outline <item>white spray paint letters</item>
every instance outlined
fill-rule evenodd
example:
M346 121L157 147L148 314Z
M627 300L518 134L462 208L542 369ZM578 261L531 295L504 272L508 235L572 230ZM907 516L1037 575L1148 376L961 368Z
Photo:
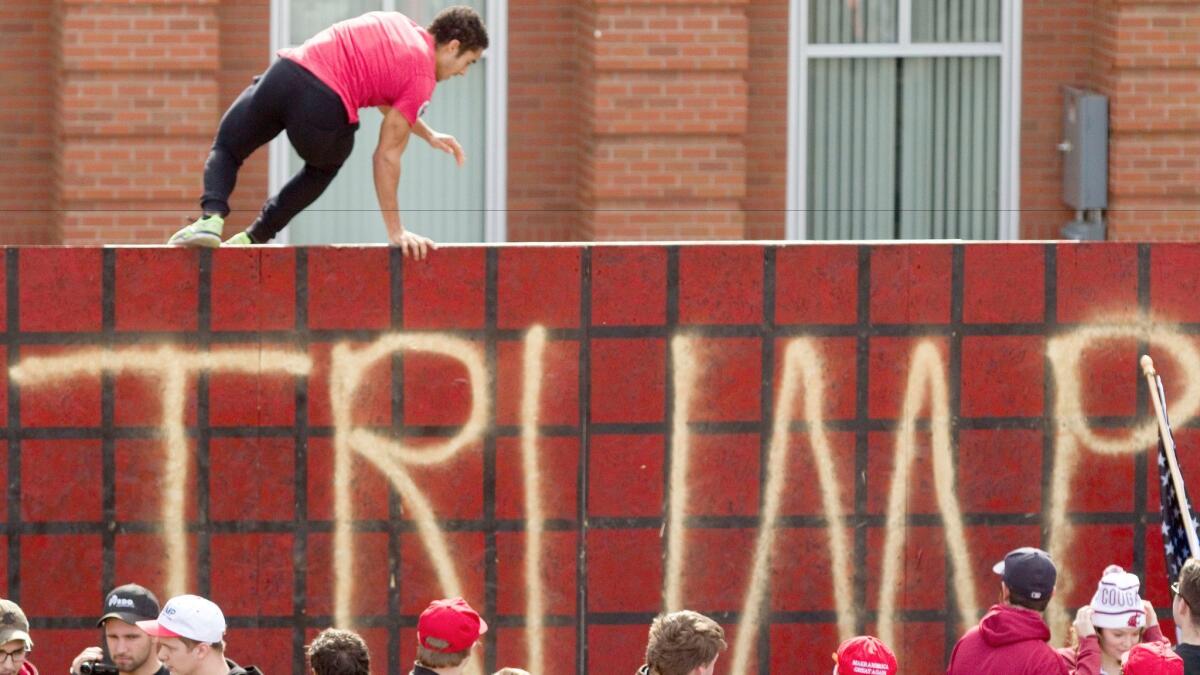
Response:
M149 379L159 384L162 408L161 433L165 454L161 509L167 562L165 591L168 597L186 593L190 585L187 575L188 561L185 514L185 494L189 455L185 423L186 384L189 378L199 373L281 374L293 376L306 376L311 370L311 357L300 352L268 349L248 349L207 352L184 351L168 344L155 348L132 348L115 350L85 349L59 356L26 358L9 370L14 383L27 388L50 385L77 377L99 377L104 374L129 374Z
M442 464L478 446L489 431L490 377L480 345L449 335L398 332L386 334L363 346L336 345L331 356L330 401L334 425L334 552L333 571L334 619L338 626L353 626L354 548L352 544L354 516L350 490L354 455L360 455L387 478L404 503L437 576L438 593L448 596L462 594L460 571L431 502L409 472L410 468ZM806 421L824 518L832 569L809 580L830 580L840 638L854 634L862 609L854 606L852 540L846 529L842 493L853 488L838 483L824 416L826 382L846 366L827 362L816 339L800 337L781 343L782 378L777 382L758 534L741 612L743 619L730 655L732 675L752 672L751 653L768 604L770 570L792 449L789 425L795 418ZM311 356L282 348L196 352L165 345L154 348L83 349L59 355L26 358L9 371L13 381L23 388L47 387L73 378L120 374L146 378L160 386L163 415L160 429L165 459L161 511L167 558L167 595L189 590L184 495L189 452L184 417L187 381L199 373L240 373L271 377L304 377L313 370ZM1127 320L1091 323L1048 340L1046 352L1054 380L1054 462L1046 517L1050 553L1059 561L1069 561L1072 532L1068 516L1072 477L1086 451L1115 456L1140 452L1157 442L1152 418L1123 438L1098 434L1089 426L1082 395L1088 381L1080 365L1085 352L1115 340L1144 340L1158 359L1174 364L1173 385L1182 387L1169 412L1175 426L1183 426L1200 411L1200 352L1191 338L1164 322ZM933 341L918 341L912 351L905 391L896 393L900 408L885 519L882 569L866 572L879 575L878 631L883 641L897 645L897 589L902 585L907 508L913 461L922 448L916 439L917 420L929 419L933 478L959 617L964 625L974 622L980 611L955 483L954 441L945 364ZM421 352L459 361L467 373L472 407L457 433L439 444L415 446L354 424L351 413L366 374L392 355ZM539 456L539 428L547 331L536 325L526 333L522 369L520 442L525 504L526 667L536 673L546 670L543 484ZM699 469L689 464L692 442L689 421L706 364L694 338L681 334L671 340L674 399L666 513L666 555L662 605L667 610L693 606L683 592L686 576L705 572L685 568L690 475ZM1065 565L1048 616L1058 639L1069 620L1060 600L1075 582ZM1137 356L1132 354L1128 370L1134 378Z

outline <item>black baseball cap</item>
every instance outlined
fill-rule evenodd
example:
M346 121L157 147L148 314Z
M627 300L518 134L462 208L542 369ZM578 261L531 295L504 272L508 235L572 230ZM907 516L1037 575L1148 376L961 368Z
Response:
M1051 595L1055 586L1057 574L1056 566L1046 551L1032 547L1022 547L1009 552L1002 561L998 562L993 568L994 573L1001 575L1004 583L1013 592L1034 600L1040 600Z
M142 620L151 620L156 618L160 611L160 605L155 595L144 587L137 584L126 584L113 589L106 597L104 604L105 613L99 620L97 625L101 627L109 618L116 618L127 623L134 624Z

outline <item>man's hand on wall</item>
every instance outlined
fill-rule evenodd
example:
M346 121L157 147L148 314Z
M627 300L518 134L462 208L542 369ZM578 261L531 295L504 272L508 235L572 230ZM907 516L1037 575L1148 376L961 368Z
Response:
M390 243L401 248L404 255L421 261L426 258L430 250L436 250L437 244L427 237L412 232L401 227L398 231L389 229L388 235Z

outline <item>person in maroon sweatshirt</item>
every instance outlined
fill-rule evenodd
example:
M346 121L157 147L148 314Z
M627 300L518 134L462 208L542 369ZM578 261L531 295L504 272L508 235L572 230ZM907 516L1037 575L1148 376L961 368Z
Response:
M946 675L973 675L981 673L992 675L1066 675L1070 672L1060 656L1048 643L1051 632L1041 616L1053 593L1057 576L1056 566L1046 551L1025 546L1009 552L993 569L1001 578L1001 603L992 606L977 626L971 629L955 644Z

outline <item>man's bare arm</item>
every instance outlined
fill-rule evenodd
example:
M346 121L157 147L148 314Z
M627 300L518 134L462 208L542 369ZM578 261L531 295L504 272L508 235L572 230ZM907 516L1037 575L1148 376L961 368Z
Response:
M407 119L395 109L380 107L385 111L378 144L373 156L373 172L377 197L390 242L401 247L405 255L409 255L422 260L427 254L428 249L436 247L431 240L407 231L401 222L397 194L401 172L401 160L412 131Z
M414 134L423 139L429 141L431 137L435 132L425 123L423 119L418 118L412 126Z

